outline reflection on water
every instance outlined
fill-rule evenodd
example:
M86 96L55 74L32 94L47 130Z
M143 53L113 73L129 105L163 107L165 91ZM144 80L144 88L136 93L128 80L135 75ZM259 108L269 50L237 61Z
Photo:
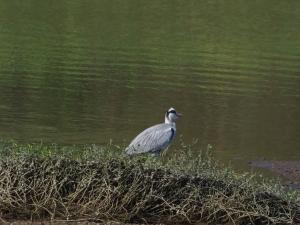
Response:
M185 115L178 123L178 133L184 136L186 142L198 137L201 147L212 143L218 157L225 159L247 159L260 157L279 158L299 158L300 134L300 29L300 1L284 2L239 0L235 1L141 1L137 0L125 1L43 1L31 0L24 2L14 0L1 3L0 15L0 138L5 139L11 138L26 142L37 141L67 143L107 143L111 138L116 143L127 143L141 130L163 120L165 110L173 105Z

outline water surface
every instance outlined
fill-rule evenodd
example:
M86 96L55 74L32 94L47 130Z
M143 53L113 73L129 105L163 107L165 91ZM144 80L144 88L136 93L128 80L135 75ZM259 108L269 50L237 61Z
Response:
M64 1L13 0L1 2L0 8L0 139L14 139L24 142L41 141L67 144L80 143L106 144L111 139L118 144L127 144L140 131L163 120L164 112L172 105L185 116L177 123L178 134L188 143L198 137L200 146L212 145L218 157L224 161L233 160L238 163L256 158L295 160L300 158L300 1L275 1L270 0L256 1L239 0L219 1L145 1L141 0L117 1Z

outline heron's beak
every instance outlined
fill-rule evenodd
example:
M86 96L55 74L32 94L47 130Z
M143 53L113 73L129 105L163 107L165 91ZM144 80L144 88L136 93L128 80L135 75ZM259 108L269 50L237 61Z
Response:
M176 113L176 115L180 117L184 115L180 113Z

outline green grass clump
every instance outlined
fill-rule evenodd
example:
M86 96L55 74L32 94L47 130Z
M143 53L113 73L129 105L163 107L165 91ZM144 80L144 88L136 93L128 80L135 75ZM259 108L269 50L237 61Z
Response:
M178 153L158 159L149 157L139 157L129 158L122 155L122 149L112 145L100 147L94 145L86 146L66 146L35 144L21 145L14 143L1 143L0 148L0 215L2 219L60 219L69 220L73 219L102 220L111 220L123 222L181 224L195 224L201 222L247 224L292 224L300 221L299 193L287 189L277 183L258 181L253 174L237 174L231 169L218 166L207 150L196 157L192 155L189 146L182 146L181 151L177 150Z

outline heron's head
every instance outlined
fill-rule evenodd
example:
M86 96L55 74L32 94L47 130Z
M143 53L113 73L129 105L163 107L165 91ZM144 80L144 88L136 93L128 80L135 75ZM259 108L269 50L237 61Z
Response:
M183 115L179 113L172 107L166 112L165 117L165 123L173 123L181 116Z

